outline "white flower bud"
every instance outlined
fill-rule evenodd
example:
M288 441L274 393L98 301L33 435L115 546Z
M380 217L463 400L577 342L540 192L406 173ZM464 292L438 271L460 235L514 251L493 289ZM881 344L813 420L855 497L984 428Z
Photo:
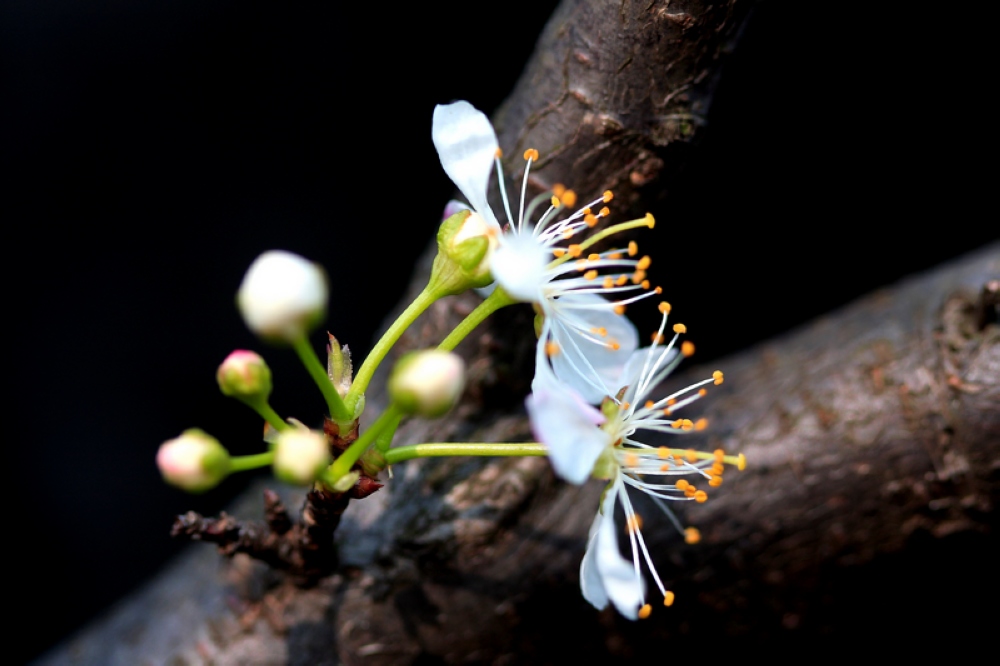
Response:
M458 355L444 350L425 350L410 353L402 357L393 370L388 382L389 393L394 402L405 412L433 418L443 415L455 404L464 387L464 362Z
M234 350L220 365L217 371L217 380L221 391L224 395L241 399L267 399L271 392L272 388L271 372L264 359L254 352L246 350Z
M303 428L292 428L279 433L275 441L275 455L273 465L275 475L284 482L297 485L308 485L315 481L318 477L332 462L328 443L324 434Z
M214 487L227 476L229 469L229 454L216 439L198 429L189 429L179 437L161 444L156 457L157 465L165 481L188 492L201 493Z
M268 251L258 257L249 268L240 286L237 297L238 306L248 327L263 338L291 343L306 335L324 316L328 298L328 288L325 274L321 267L297 255L283 251Z

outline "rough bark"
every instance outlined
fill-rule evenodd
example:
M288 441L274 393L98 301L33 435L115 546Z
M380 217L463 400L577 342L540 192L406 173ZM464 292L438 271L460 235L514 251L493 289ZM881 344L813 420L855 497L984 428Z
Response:
M400 465L383 490L349 507L336 534L340 571L307 590L240 556L226 561L204 546L187 555L150 586L45 661L52 663L551 663L593 657L637 658L718 649L804 640L852 645L851 632L874 632L892 622L883 613L902 613L911 622L921 602L947 600L950 580L995 584L985 564L996 554L996 504L1000 490L1000 336L994 306L981 307L985 285L1000 276L1000 246L995 245L955 263L878 293L788 336L714 364L726 371L726 383L703 405L713 421L704 447L744 451L751 464L683 518L702 529L702 543L690 546L650 511L644 529L660 569L679 601L640 623L625 622L611 611L596 612L581 599L576 576L602 484L573 487L554 479L545 459L456 459L415 461ZM710 98L718 60L745 14L744 3L566 3L556 13L525 76L498 117L502 146L536 147L543 156L537 184L567 183L586 193L610 188L631 208L661 190L684 158L677 145L694 134ZM396 442L529 440L522 407L532 340L506 336L511 317L526 325L531 313L517 309L497 315L484 332L460 345L472 373L465 401L447 419L404 423ZM476 304L472 294L438 303L403 339L403 349L433 345ZM371 414L384 405L377 382L369 396ZM696 368L669 383L681 385L707 371ZM232 513L250 515L260 491ZM950 615L975 625L976 617L951 606ZM413 281L419 286L429 266L426 261ZM302 500L286 493L286 506L297 506Z

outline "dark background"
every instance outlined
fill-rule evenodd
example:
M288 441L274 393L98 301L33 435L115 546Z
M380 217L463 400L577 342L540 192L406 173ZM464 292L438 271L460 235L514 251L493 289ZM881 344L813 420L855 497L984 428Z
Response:
M189 497L162 484L153 462L158 445L190 426L202 427L238 454L259 451L259 422L246 408L217 394L213 370L233 348L263 352L275 374L274 406L281 413L313 422L324 405L290 352L260 345L245 329L234 307L234 293L251 259L271 247L292 250L324 264L333 279L333 308L325 326L363 353L433 233L453 188L439 167L429 136L433 105L466 98L488 113L509 93L554 2L496 5L489 21L470 13L468 3L411 3L389 10L322 2L274 4L227 1L82 3L9 0L0 8L2 219L6 221L8 355L13 358L5 542L13 585L6 601L23 626L13 626L15 659L28 659L84 622L151 574L179 548L167 536L172 517L188 509L215 513L246 483L237 476L203 497ZM930 15L869 11L862 21L828 14L828 4L761 2L724 76L707 129L668 205L655 210L664 259L654 264L654 274L697 339L701 361L730 353L814 317L877 287L982 245L998 235L975 209L988 183L969 161L978 151L974 122L979 96L966 63L979 57L974 27L958 35Z

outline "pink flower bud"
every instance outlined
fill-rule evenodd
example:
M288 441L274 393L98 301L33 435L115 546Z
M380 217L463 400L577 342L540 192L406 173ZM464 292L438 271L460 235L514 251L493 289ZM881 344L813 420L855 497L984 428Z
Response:
M272 389L271 371L262 357L252 351L244 350L236 350L231 353L218 368L217 379L221 391L225 395L242 399L249 398L267 399Z
M179 437L163 443L160 447L156 456L157 465L165 481L170 484L192 493L201 493L213 488L227 476L229 468L229 454L216 439L198 429L189 429Z

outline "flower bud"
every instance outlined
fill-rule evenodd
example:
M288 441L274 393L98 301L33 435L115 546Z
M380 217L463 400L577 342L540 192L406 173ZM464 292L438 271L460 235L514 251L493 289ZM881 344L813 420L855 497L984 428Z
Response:
M268 251L259 256L249 268L238 290L237 304L248 327L259 336L269 340L290 343L303 337L324 318L328 297L328 288L325 274L321 267L297 255L283 251Z
M272 388L271 372L264 359L253 351L243 350L235 350L227 357L219 367L217 373L217 380L221 391L224 395L244 400L266 400L270 395Z
M165 481L170 484L192 493L202 493L218 485L228 474L230 462L229 453L217 440L199 429L188 429L180 437L167 441L160 446L156 457L157 465Z
M493 229L482 216L468 209L460 209L445 220L440 226L437 237L438 251L432 271L432 284L436 279L449 294L457 294L471 288L480 288L489 285L493 280L489 266L490 255L497 244L498 229Z
M275 455L273 465L275 475L284 482L297 485L308 485L315 481L318 477L332 462L327 439L322 433L304 428L293 428L279 432L274 443Z
M396 405L405 412L433 418L443 415L455 404L464 387L464 363L458 355L444 350L425 350L410 353L402 357L393 370L388 382L389 394Z

